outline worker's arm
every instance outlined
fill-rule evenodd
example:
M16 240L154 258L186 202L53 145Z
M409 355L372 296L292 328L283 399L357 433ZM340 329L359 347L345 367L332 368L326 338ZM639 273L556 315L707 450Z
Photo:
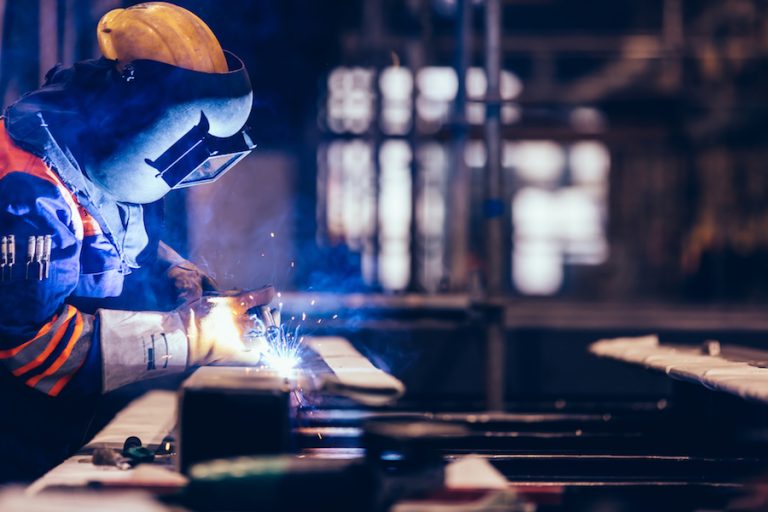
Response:
M97 393L101 391L98 347L94 343L94 318L79 311L65 302L76 286L79 277L82 228L75 210L55 184L35 176L14 171L0 179L0 236L13 237L15 247L6 246L5 264L0 290L0 367L30 387L53 397L73 389L80 393ZM37 237L50 236L50 258L45 242L40 246L31 247ZM28 248L34 260L49 261L47 272L35 261L27 265ZM38 249L44 252L37 257Z
M181 368L224 360L252 362L255 354L246 353L242 337L243 332L248 326L247 310L271 302L275 292L271 286L257 290L245 291L232 295L202 298L185 303L175 310L168 312L139 312L108 310L98 310L99 329L104 361L104 389L112 389L150 375L158 370L169 371L175 366Z
M99 310L96 315L84 314L66 302L77 286L80 274L83 227L76 205L61 187L43 178L20 172L13 172L0 179L0 236L13 236L15 242L14 265L9 270L7 258L0 290L0 368L33 389L52 396L67 395L96 395L135 381L185 371L188 360L188 342L185 328L179 314L119 312ZM50 236L50 255L33 256L31 265L27 265L28 239ZM40 268L37 259L50 261L47 271ZM36 253L37 247L29 249Z
M62 191L52 183L24 173L11 173L0 180L0 236L13 236L16 243L13 271L4 270L6 278L0 285L0 367L32 388L52 396L63 394L91 394L110 391L132 382L184 371L189 365L199 365L236 355L242 346L238 321L249 308L270 302L274 291L270 288L211 301L201 300L191 301L170 312L146 312L98 310L95 316L84 314L65 302L76 287L80 273L80 255L82 232L76 207L62 195ZM48 272L41 271L36 261L27 268L26 247L28 238L51 236L50 255L39 259L50 261ZM221 336L221 329L234 325L225 336Z

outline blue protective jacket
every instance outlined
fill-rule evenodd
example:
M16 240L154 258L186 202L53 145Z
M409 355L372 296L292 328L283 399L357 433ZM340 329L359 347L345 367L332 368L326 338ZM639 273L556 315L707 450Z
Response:
M91 413L93 398L101 393L100 352L94 313L97 308L157 310L157 302L145 276L156 258L161 205L118 204L89 181L76 162L80 142L72 137L83 114L82 98L72 70L53 71L43 87L11 106L0 120L0 254L0 472L0 482L32 478L79 447ZM108 65L96 60L79 71L97 74Z

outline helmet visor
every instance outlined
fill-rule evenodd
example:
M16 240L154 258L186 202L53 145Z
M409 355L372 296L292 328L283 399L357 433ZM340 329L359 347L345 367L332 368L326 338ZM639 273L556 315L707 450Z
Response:
M233 167L251 152L250 150L240 152L227 154L222 154L209 157L176 185L173 188L177 189L207 183L213 182Z
M204 115L201 115L201 121L186 134L178 140L156 160L144 160L147 164L157 169L159 175L167 184L172 189L182 188L215 181L251 152L256 146L249 135L248 128L244 129L232 136L223 138L213 136L208 133L208 122Z

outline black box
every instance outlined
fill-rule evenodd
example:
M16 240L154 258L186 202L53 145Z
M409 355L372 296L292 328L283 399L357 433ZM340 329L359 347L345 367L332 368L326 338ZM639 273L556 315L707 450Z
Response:
M250 455L278 454L291 453L294 449L292 430L296 408L292 405L291 394L296 385L295 381L283 378L266 369L234 367L205 367L199 369L183 383L179 393L179 420L177 434L180 472L186 473L192 464L213 459Z

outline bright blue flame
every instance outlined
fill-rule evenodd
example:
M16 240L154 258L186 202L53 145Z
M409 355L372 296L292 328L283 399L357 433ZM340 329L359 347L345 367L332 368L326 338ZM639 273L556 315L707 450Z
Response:
M260 347L262 363L283 377L290 377L292 373L302 362L303 338L299 333L298 325L294 330L289 330L285 325L265 327L264 322L255 315L252 319L254 326L246 337L267 340Z

